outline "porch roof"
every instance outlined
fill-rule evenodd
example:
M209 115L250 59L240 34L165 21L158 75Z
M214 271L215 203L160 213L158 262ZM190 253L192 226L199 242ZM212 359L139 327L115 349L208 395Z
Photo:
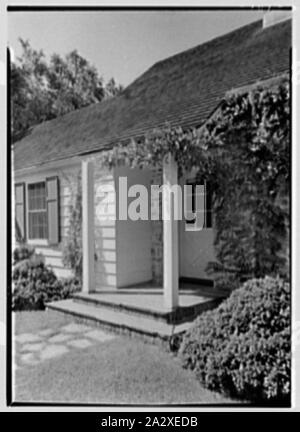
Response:
M289 72L290 68L291 22L289 20L264 29L260 20L157 63L126 88L119 96L70 113L54 120L42 123L33 128L19 141L15 143L15 169L27 168L48 162L109 148L119 140L139 136L152 129L161 126L167 121L173 126L180 125L184 127L199 126L205 121L220 102L227 91Z

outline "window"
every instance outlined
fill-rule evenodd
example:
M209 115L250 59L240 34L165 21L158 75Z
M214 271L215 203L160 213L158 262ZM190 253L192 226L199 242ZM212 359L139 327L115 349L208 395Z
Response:
M46 182L38 182L40 183L28 184L28 231L29 229L28 235L29 239L47 239L47 214L46 191Z
M16 237L16 241L35 240L42 240L43 245L46 240L48 245L58 245L60 241L60 220L59 179L57 176L42 178L39 182L26 184L25 182L15 184L15 215Z
M187 186L192 186L192 194L190 198L191 198L191 213L195 214L196 206L196 184L192 182L187 182ZM195 224L196 220L196 217L194 217L192 218L186 219L186 223L189 224Z
M204 184L204 228L212 228L212 195L209 184L206 180L203 184L203 182L198 183L194 182L187 182L187 185L192 186L192 194L191 199L192 213L195 213L196 209L196 187L197 183L199 185ZM196 220L196 216L194 218L186 220L186 224L195 224Z

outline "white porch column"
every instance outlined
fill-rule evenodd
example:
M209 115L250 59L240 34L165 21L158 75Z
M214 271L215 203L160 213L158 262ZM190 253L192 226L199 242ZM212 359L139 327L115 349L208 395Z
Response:
M94 291L95 287L94 252L94 169L92 161L82 161L82 241L83 263L83 281L82 292L89 293Z
M163 251L164 260L163 264L164 268L163 272L164 290L164 300L165 306L169 309L174 309L179 305L178 290L178 284L179 272L178 268L179 264L178 253L178 221L174 219L174 201L172 198L171 190L172 186L178 183L178 172L177 165L171 153L163 163L163 182L164 186L163 191Z

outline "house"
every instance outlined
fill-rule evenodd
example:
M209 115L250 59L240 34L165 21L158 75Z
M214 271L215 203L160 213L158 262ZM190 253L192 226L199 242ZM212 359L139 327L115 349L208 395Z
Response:
M124 166L105 171L99 162L102 153L110 149L119 142L139 137L154 128L163 126L165 122L185 128L201 126L211 115L229 91L253 85L290 72L291 20L283 16L278 23L270 13L262 20L250 24L222 36L156 63L123 91L121 95L36 126L24 137L14 145L15 211L18 229L26 242L35 246L36 250L44 254L48 263L64 278L71 272L62 266L61 247L69 227L70 205L76 193L79 175L82 179L83 219L83 293L90 295L97 293L125 292L123 288L135 286L137 291L151 281L163 287L165 312L178 310L179 301L178 290L179 280L206 285L213 293L213 284L206 272L207 263L214 259L213 228L209 222L202 231L192 232L186 229L187 221L137 220L102 220L103 211L118 214L119 177L126 177L129 186L140 183L149 189L151 184L165 183L171 186L178 181L176 164L171 160L154 169L134 169ZM184 173L179 184L194 182L194 172ZM163 205L167 205L163 196Z

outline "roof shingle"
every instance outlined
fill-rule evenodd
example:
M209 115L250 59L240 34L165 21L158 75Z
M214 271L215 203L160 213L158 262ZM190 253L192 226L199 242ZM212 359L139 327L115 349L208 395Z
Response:
M30 167L51 161L100 150L111 146L117 141L139 135L162 125L167 121L174 125L180 125L184 127L197 126L203 123L220 102L227 91L289 72L290 68L291 21L289 20L264 29L261 21L255 22L220 37L159 62L154 65L124 90L121 95L105 101L73 112L51 121L45 122L31 129L26 136L15 144L15 169Z

